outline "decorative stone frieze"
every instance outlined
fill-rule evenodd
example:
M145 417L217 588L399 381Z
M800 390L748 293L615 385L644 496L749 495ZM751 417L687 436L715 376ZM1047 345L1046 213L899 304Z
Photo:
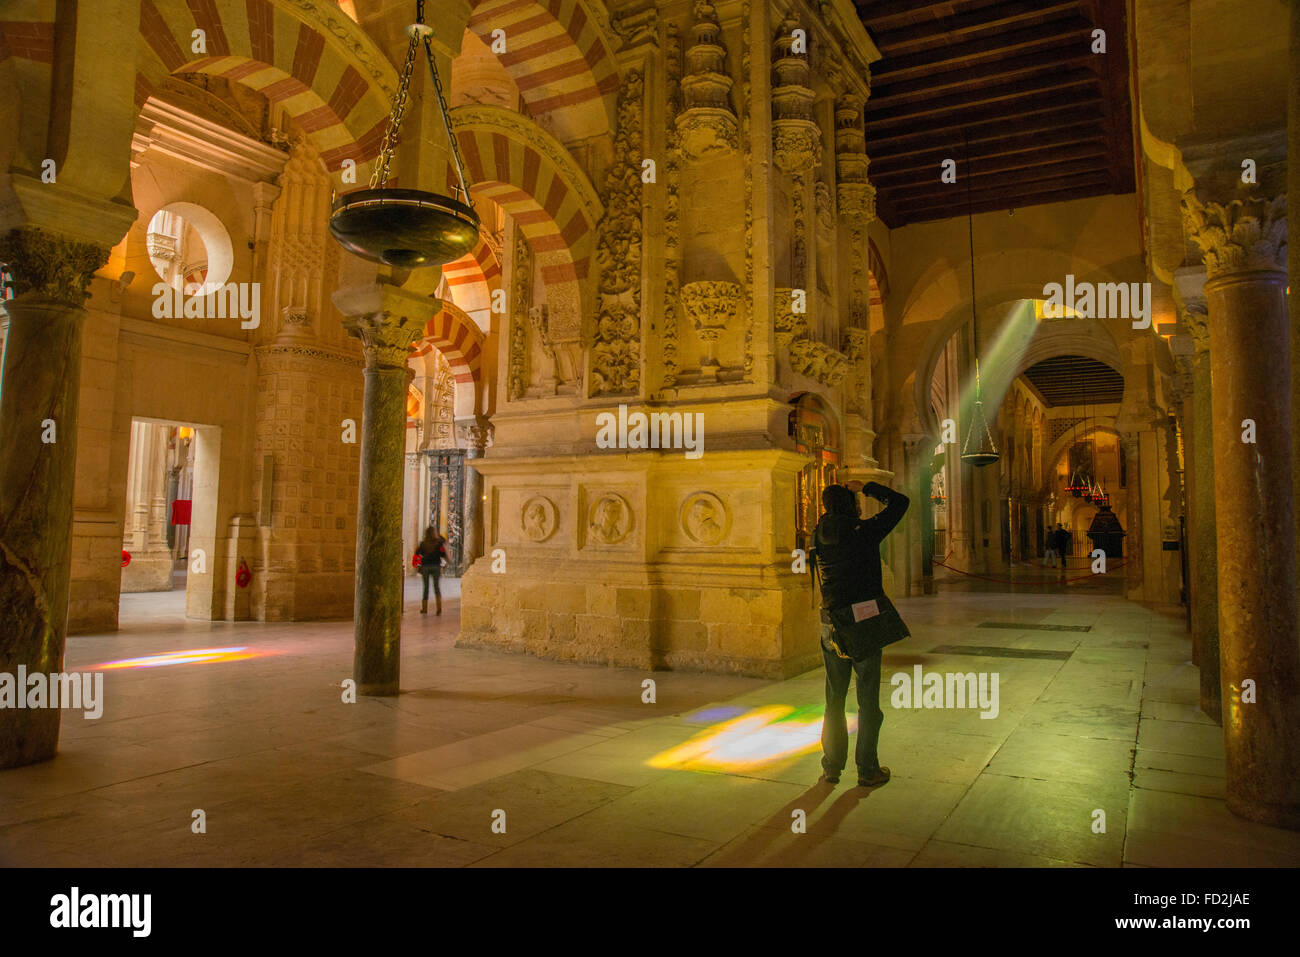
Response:
M605 214L599 225L596 259L600 269L599 302L591 350L591 395L635 395L640 389L641 361L640 291L642 263L642 183L641 179L643 78L641 72L632 69L624 75L618 94L618 130L615 140L614 160L606 177Z
M791 367L796 372L829 386L838 386L849 369L849 361L845 355L818 341L808 338L792 340L789 349Z

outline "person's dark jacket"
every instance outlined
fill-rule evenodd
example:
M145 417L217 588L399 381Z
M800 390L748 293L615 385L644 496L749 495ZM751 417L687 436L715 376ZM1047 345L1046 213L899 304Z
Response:
M902 518L910 504L907 496L878 483L872 482L863 487L863 493L884 503L884 509L866 520L854 514L828 512L821 517L814 534L814 544L821 581L823 620L828 610L879 597L883 592L882 573L879 547L883 540Z
M423 541L417 546L416 553L421 559L420 569L422 573L436 573L440 571L442 560L446 559L445 539L438 539L436 547L431 548Z

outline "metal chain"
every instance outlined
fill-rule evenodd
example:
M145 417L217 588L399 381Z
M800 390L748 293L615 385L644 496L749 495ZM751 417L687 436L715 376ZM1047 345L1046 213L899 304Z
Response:
M452 130L449 113L440 79L435 66L429 37L425 36L424 45L433 83L453 158L459 183L459 190L466 205L473 207L473 202L470 196L465 177L463 160L461 156L457 140Z
M377 164L371 176L370 189L383 188L389 176L390 166L397 141L399 129L403 120L408 100L408 94L419 36L412 34L403 66L398 88L394 96L392 110L382 142Z

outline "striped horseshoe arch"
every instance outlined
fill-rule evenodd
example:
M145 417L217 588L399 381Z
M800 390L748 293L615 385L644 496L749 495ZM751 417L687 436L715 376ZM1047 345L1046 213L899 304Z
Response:
M337 177L349 158L356 163L356 184L335 180L343 190L365 185L379 151L397 78L394 68L362 30L338 9L306 0L141 0L140 31L136 102L142 105L163 75L196 71L238 82L285 106L317 148L327 168ZM198 30L202 30L203 52L194 52Z
M596 230L603 208L598 195L574 159L560 143L526 117L499 107L468 105L452 110L453 127L475 190L503 207L526 237L547 285L581 282L588 274Z
M505 49L495 54L517 86L531 116L562 110L556 117L557 129L576 138L611 132L619 79L616 61L603 34L581 0L475 0L468 28L488 46ZM603 109L594 109L592 101L601 100ZM585 120L581 129L574 123Z
M442 275L446 282L453 302L470 317L479 328L486 333L490 328L491 297L493 292L501 287L501 267L491 247L480 237L477 246L463 257L442 267Z
M412 348L411 357L416 358L427 354L436 348L448 361L456 383L455 398L455 415L459 418L475 414L483 384L481 372L484 335L467 314L452 303L444 301L440 310L427 324L424 335Z

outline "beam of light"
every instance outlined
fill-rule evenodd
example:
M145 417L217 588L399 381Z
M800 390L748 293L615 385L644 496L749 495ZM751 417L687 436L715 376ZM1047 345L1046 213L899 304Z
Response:
M113 670L135 668L149 668L185 664L200 664L230 662L258 657L274 653L267 651L255 651L243 646L235 647L186 650L134 658L122 659L93 666L92 670Z
M819 705L795 709L787 705L771 705L756 708L702 731L680 745L662 752L647 761L648 766L665 769L691 769L733 771L755 768L807 754L820 748L823 707ZM856 729L857 715L849 714L847 724L850 732Z

